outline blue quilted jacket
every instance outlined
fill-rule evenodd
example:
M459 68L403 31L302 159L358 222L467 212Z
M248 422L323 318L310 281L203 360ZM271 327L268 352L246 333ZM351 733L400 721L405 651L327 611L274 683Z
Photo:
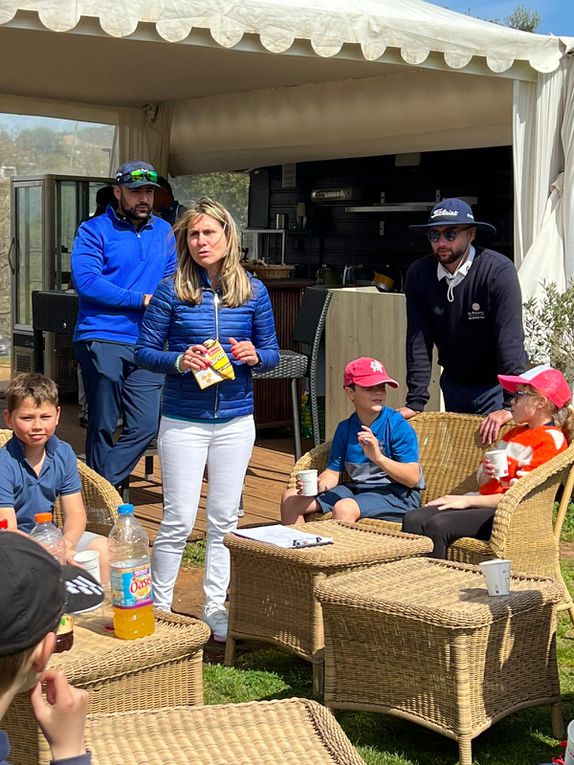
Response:
M251 278L253 294L250 300L236 308L225 307L214 300L215 292L210 288L204 288L202 302L195 306L179 299L175 293L173 277L169 277L160 283L146 311L135 351L136 363L143 367L166 375L163 390L162 414L168 417L193 420L227 419L253 413L253 392L251 367L235 360L231 354L229 338L233 336L237 340L252 340L261 362L256 371L267 371L278 364L279 354L271 303L265 286L256 278ZM177 357L190 345L203 343L208 338L218 338L234 366L235 380L227 380L201 390L192 373L180 374L176 368Z

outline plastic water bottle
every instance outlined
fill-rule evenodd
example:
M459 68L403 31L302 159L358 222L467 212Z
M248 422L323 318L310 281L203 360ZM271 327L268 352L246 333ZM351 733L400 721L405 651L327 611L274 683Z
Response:
M66 555L65 557L66 550L63 536L59 528L52 523L52 513L36 513L35 518L36 526L31 530L30 537L47 549L62 565L65 563Z
M52 513L39 513L35 515L36 526L30 532L30 537L43 546L46 550L52 554L61 565L65 564L66 560L66 550L64 538L59 528L52 523ZM68 614L63 614L60 619L59 625L57 630L55 652L60 652L68 650L72 647L74 639L73 626L73 617Z
M111 566L111 581L114 630L117 637L123 639L134 639L153 634L155 627L152 592L149 550L149 540L145 530L134 515L134 508L132 504L126 504L118 507L119 516L108 537Z

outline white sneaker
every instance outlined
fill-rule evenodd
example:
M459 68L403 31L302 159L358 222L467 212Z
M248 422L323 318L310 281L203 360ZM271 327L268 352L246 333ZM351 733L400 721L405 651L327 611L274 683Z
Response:
M217 642L224 643L226 642L228 629L228 615L226 609L217 609L207 613L204 612L202 619L207 623L211 630L213 639Z

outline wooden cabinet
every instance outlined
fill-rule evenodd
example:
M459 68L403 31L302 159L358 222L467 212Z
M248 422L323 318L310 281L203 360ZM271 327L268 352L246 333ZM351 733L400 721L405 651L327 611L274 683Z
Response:
M387 388L387 405L396 408L404 405L406 393L406 363L405 354L406 332L406 300L404 294L379 292L376 287L334 289L326 319L326 438L331 439L338 423L350 415L353 409L343 390L342 384L344 368L349 361L361 356L375 357L383 362L388 372L400 385L399 389ZM434 362L428 410L440 410L439 366Z

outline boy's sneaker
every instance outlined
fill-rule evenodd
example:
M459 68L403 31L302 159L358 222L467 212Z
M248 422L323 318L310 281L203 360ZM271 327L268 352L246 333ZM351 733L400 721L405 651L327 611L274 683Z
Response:
M228 629L228 615L226 609L217 609L203 614L202 620L207 623L211 630L213 639L217 642L224 643L226 642Z

